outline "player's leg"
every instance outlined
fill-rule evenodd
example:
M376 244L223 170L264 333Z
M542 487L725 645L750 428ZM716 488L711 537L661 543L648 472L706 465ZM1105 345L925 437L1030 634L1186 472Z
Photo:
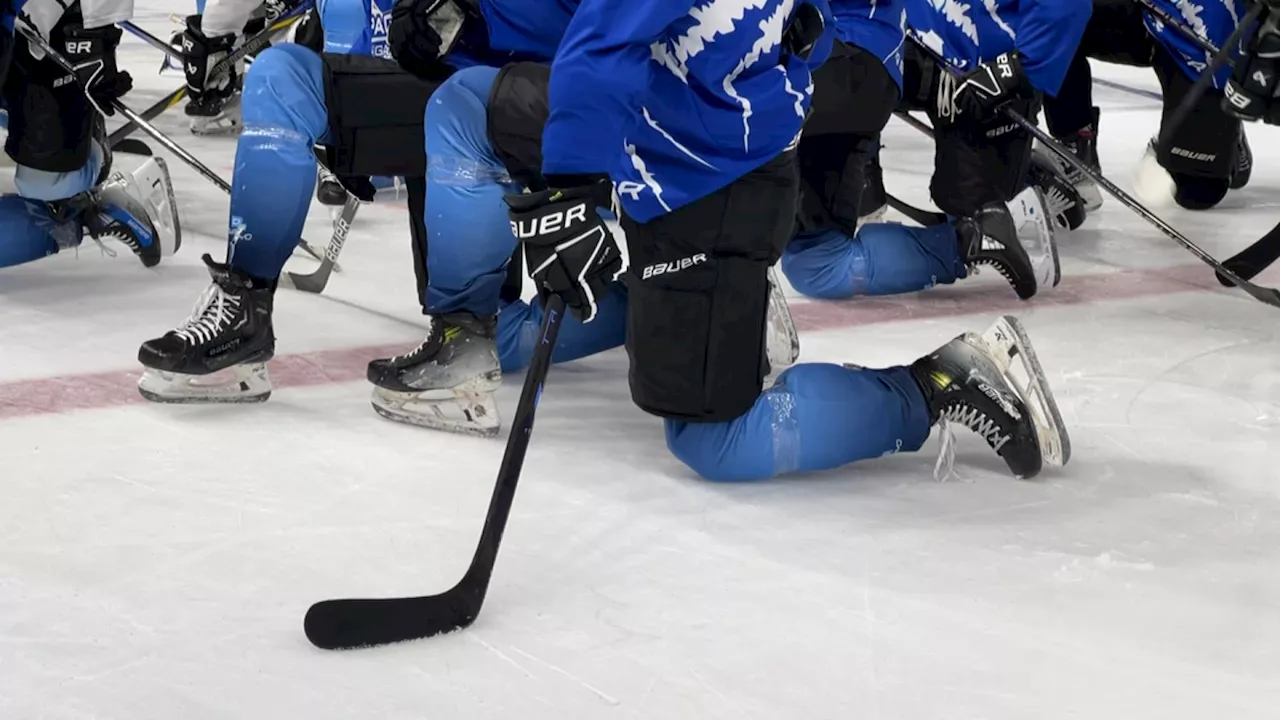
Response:
M1191 210L1209 209L1218 204L1232 185L1242 147L1242 123L1221 109L1221 92L1211 91L1202 93L1182 123L1160 148L1155 148L1153 140L1139 166L1135 184L1141 198L1155 204L1165 203L1170 196L1178 205ZM1195 83L1164 47L1157 47L1154 64L1163 89L1164 106L1159 137L1163 137L1165 126Z
M34 202L7 202L9 231L0 240L8 246L4 265L20 264L79 244L86 235L101 243L110 240L125 244L148 268L176 250L181 241L170 179L161 159L152 159L133 172L110 173L111 160L101 116L74 77L69 77L51 58L34 59L24 39L19 39L3 90L5 107L10 108L5 152L16 162L15 182L20 196ZM115 51L111 33L105 33L89 45L113 58ZM53 32L60 43L65 35L79 18L70 12Z
M322 56L297 45L284 45L266 50L247 73L243 108L245 128L238 141L231 201L227 263L205 259L214 280L190 318L176 329L142 345L138 357L147 370L139 386L146 398L166 402L241 402L266 400L271 390L265 364L275 350L271 320L272 298L283 265L299 241L309 207L315 175L314 144L336 137L337 159L354 167L385 167L395 174L421 175L421 115L432 87L399 70L392 62L368 57ZM204 378L227 369L231 377Z
M910 366L871 370L805 363L784 372L772 388L762 393L765 320L768 288L767 269L790 238L799 172L786 154L711 195L644 224L623 219L634 268L704 252L710 260L680 272L644 278L627 275L631 303L627 338L632 398L642 409L665 418L668 447L701 476L718 480L760 479L792 472L828 469L861 459L920 448L935 422L957 421L980 432L1017 475L1030 477L1046 462L1061 462L1054 449L1065 440L1037 364L1024 376L1032 381L1022 390L1010 377L1011 347L1030 348L1001 327L1005 349L994 349L995 340L960 339ZM681 317L678 328L669 319Z

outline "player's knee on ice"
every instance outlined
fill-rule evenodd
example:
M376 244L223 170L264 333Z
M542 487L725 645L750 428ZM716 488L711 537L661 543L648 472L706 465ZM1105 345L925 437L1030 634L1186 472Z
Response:
M102 168L104 157L102 148L94 141L88 162L78 170L70 172L53 172L38 169L19 164L15 169L14 181L20 195L24 198L49 202L71 198L94 187Z
M828 470L856 461L898 452L919 450L930 434L930 416L923 392L906 367L873 370L828 364L800 364L781 374L773 387L762 393L749 411L733 421L714 423L694 423L666 420L666 441L671 452L704 479L725 482L761 480L788 473Z
M949 223L926 228L910 227L893 223L875 223L862 226L853 238L836 229L798 237L788 245L781 258L781 267L788 280L797 291L807 296L822 299L841 299L866 295L888 295L919 291L940 284L949 284L966 276L954 227Z

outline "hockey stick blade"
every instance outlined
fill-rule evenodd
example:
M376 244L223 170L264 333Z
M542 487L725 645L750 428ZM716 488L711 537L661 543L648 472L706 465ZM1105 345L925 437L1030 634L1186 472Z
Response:
M306 637L316 646L323 649L348 649L381 645L429 637L466 628L477 618L483 604L513 500L534 424L534 419L563 317L564 301L553 294L548 301L541 329L541 339L529 366L475 554L467 571L457 584L442 594L409 598L328 600L317 603L308 610L304 622Z
M334 221L334 233L327 247L319 268L314 272L307 274L289 272L283 273L289 287L304 292L318 294L324 290L331 275L338 267L336 261L341 252L360 203L356 196L349 194L338 218Z
M124 138L110 148L113 153L130 154L150 157L154 155L149 145L143 141L135 138Z
M943 214L914 207L900 200L891 194L886 193L887 204L893 209L924 227L929 227L947 222L947 217Z
M1280 222L1271 231L1245 249L1223 262L1225 267L1243 280L1251 280L1280 259ZM1220 283L1227 287L1235 286L1236 282L1219 272L1217 276Z

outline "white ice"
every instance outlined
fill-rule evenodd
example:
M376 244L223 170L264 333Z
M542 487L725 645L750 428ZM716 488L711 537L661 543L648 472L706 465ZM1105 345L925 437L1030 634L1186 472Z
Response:
M301 632L305 608L324 597L423 595L451 586L470 558L504 444L393 425L372 413L361 368L367 359L417 344L422 333L402 200L361 209L337 275L320 298L284 291L276 297L280 363L292 376L263 407L169 407L134 402L135 348L182 320L208 280L198 256L222 253L228 198L172 158L188 243L173 261L147 272L126 252L110 259L91 246L0 274L0 719L630 718L1136 719L1280 718L1280 312L1221 286L1194 258L1114 200L1064 243L1065 282L1055 293L1023 304L993 275L912 297L845 303L819 312L801 302L803 360L900 364L1005 311L1023 318L1049 373L1074 441L1073 463L1032 482L1013 481L977 438L961 438L958 482L933 481L934 439L920 454L888 457L826 473L746 485L702 483L665 451L660 423L630 405L622 351L553 369L485 609L470 631L389 648L335 654L311 648ZM1212 253L1226 258L1271 228L1280 213L1280 129L1250 126L1257 166L1252 184L1209 213L1167 211L1168 220ZM1099 87L1103 168L1124 186L1160 115L1155 102ZM887 187L911 203L926 204L931 149L921 137L895 120L887 131ZM155 75L159 54L127 36L122 51L139 87L127 101L140 110L182 81ZM156 124L228 178L235 141L191 138L177 109ZM1158 88L1149 72L1096 66L1099 76ZM137 22L166 37L170 22L153 1ZM305 236L323 244L327 215L316 206ZM509 419L520 385L516 376L500 392Z

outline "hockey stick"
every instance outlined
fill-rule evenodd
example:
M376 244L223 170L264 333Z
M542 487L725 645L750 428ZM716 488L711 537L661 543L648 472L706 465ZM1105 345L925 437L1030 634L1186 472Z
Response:
M1167 236L1177 242L1201 260L1228 278L1239 288L1256 299L1269 305L1280 307L1280 290L1256 285L1241 278L1225 267L1220 262L1087 164L1049 135L1012 108L1006 106L1001 108L1002 112L1065 162L1075 168L1106 191L1124 205L1135 212ZM937 63L943 71L958 75L946 62L917 40L916 44Z
M1176 18L1150 0L1138 0L1138 2L1162 24L1172 28L1185 38L1195 44L1203 52L1211 56L1217 55L1219 51L1207 38L1203 38L1195 32L1182 21ZM1225 46L1230 47L1231 43L1227 42Z
M469 627L478 616L484 601L532 432L534 419L563 317L564 301L553 294L548 301L541 329L541 340L531 360L478 544L470 566L460 581L442 594L403 598L327 600L315 604L307 611L303 629L310 642L321 649L347 649L381 645L428 637Z
M337 268L337 259L340 254L361 201L353 194L349 192L338 217L334 220L334 231L318 269L308 275L285 271L280 278L280 285L304 292L316 294L323 292L331 275Z

